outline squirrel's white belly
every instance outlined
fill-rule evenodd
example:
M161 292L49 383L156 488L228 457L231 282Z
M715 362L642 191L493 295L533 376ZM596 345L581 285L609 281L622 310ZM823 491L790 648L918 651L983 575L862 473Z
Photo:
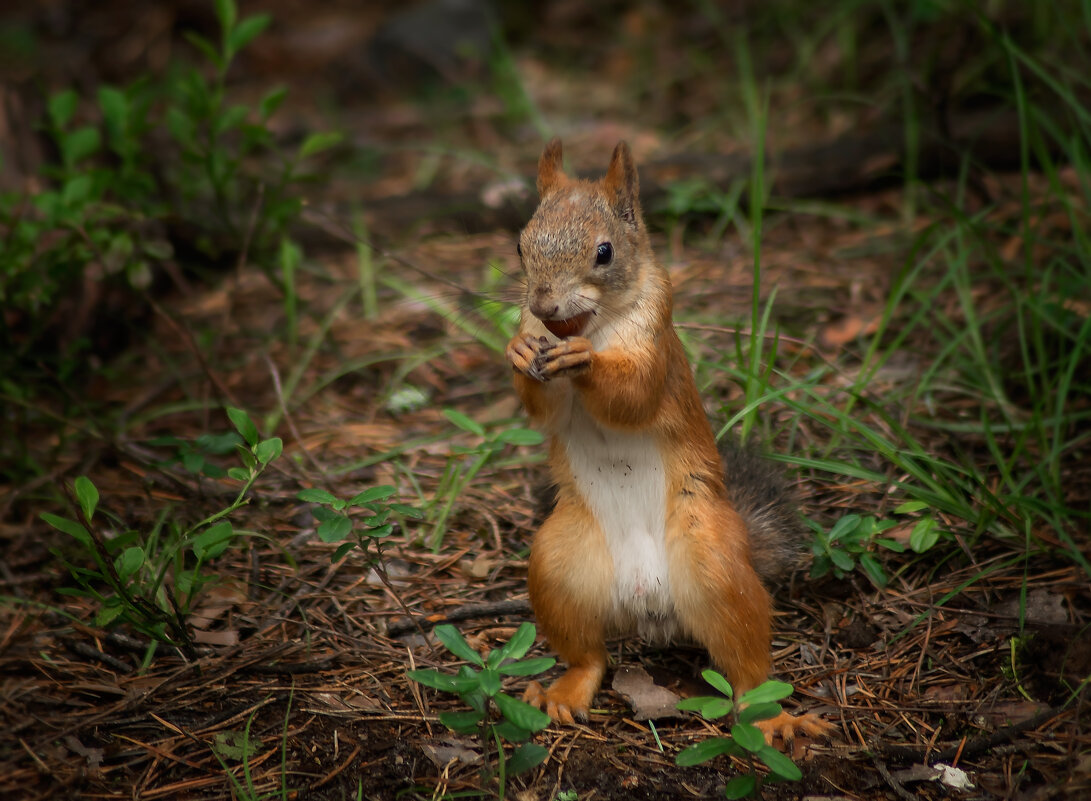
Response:
M621 432L603 428L592 419L579 403L573 403L563 431L558 432L565 442L569 465L577 486L601 527L613 564L611 625L621 629L637 629L642 637L653 640L669 639L675 627L675 615L671 598L665 538L666 506L666 477L661 455L653 437L645 434Z

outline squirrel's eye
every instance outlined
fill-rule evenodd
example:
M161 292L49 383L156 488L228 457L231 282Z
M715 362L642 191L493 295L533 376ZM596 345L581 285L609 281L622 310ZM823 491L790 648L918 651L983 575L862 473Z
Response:
M613 250L612 246L609 242L605 242L598 245L595 266L600 266L609 264L612 260L613 256Z

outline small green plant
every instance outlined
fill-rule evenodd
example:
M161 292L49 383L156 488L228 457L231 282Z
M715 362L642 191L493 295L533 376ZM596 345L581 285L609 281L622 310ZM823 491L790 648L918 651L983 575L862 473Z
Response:
M500 799L505 797L506 777L526 771L540 764L548 756L548 749L528 741L532 734L546 727L550 721L548 714L502 692L502 676L533 676L551 668L556 660L551 657L523 659L535 639L536 631L532 623L526 622L521 625L509 642L482 658L467 642L453 625L436 626L435 635L450 652L479 669L464 664L454 676L430 668L408 671L409 678L428 687L457 695L471 710L440 713L439 718L444 725L459 733L478 733L487 754L490 742L495 744ZM510 755L505 752L503 741L516 744ZM494 711L501 718L494 721Z
M880 535L898 525L902 521L850 514L838 520L829 531L808 520L816 535L811 549L815 557L811 571L812 578L821 577L831 572L838 578L842 578L859 567L877 587L885 587L889 580L882 565L874 554L875 547L882 547L897 554L906 550L902 542ZM916 553L923 553L935 546L943 532L937 519L927 504L921 501L910 501L900 505L893 510L894 515L906 515L924 511L914 524L908 540L910 549Z
M300 491L297 497L301 500L316 504L312 512L319 524L317 534L322 541L328 543L341 543L331 556L331 561L338 561L355 548L366 554L373 545L378 549L380 541L389 536L394 530L397 517L421 518L422 514L420 510L410 505L388 501L397 491L395 487L388 485L380 485L366 490L347 500L340 499L323 489L310 488ZM366 516L355 520L348 514L353 509L362 510Z
M428 539L433 551L438 551L441 546L449 517L460 494L484 466L498 454L506 445L520 445L533 446L541 444L543 437L539 432L521 427L504 428L489 433L482 425L464 414L453 409L444 409L443 414L457 428L478 437L480 441L474 446L452 446L452 453L436 490L434 503L428 508L427 521L433 526Z
M264 13L239 19L234 0L214 0L221 33L216 44L190 31L186 36L208 62L191 68L172 64L164 77L145 76L124 87L102 85L91 101L70 88L50 96L41 126L56 146L60 158L42 169L45 187L31 198L22 193L0 193L0 303L10 315L12 334L0 327L0 372L7 373L4 362L33 356L56 319L49 311L83 281L90 280L141 292L151 287L157 267L175 258L167 223L181 222L193 232L186 244L213 258L240 253L272 273L275 253L303 206L297 190L306 161L341 141L338 133L321 132L308 135L292 155L278 154L269 121L285 97L284 88L271 89L254 107L228 103L226 77L238 53L266 28L272 19Z
M724 695L688 698L678 703L677 708L683 711L696 711L709 722L731 715L735 721L728 736L709 738L685 749L676 756L676 764L685 767L700 764L724 754L745 760L751 768L747 774L736 776L728 782L725 791L726 798L733 799L757 796L763 781L798 781L802 776L801 771L790 759L765 741L764 734L754 723L776 717L783 711L778 701L790 696L794 689L790 684L771 680L745 693L735 702L732 687L721 674L712 670L702 672L703 679ZM764 764L770 771L769 777L762 780L757 771L757 762Z
M242 730L229 730L217 732L208 746L224 771L233 790L233 798L243 801L262 801L278 797L285 799L299 793L288 786L288 737L295 687L289 693L280 740L280 755L279 786L266 793L258 793L250 765L263 746L263 741L251 733L258 708L250 713ZM236 761L242 768L242 777L241 781L229 764Z
M81 516L79 520L42 512L42 520L72 537L82 558L80 564L74 564L60 547L51 552L65 564L78 586L59 590L63 594L93 599L98 607L93 624L101 626L125 622L152 638L153 642L172 644L192 654L193 646L186 619L200 590L216 578L207 571L208 564L226 551L237 535L228 516L249 502L249 492L268 464L281 455L282 443L279 438L260 439L256 427L244 411L227 407L227 414L239 434L231 436L243 466L227 470L228 477L244 483L232 504L184 529L165 509L149 532L128 529L116 534L116 520L96 519L100 495L92 480L81 475L72 485Z

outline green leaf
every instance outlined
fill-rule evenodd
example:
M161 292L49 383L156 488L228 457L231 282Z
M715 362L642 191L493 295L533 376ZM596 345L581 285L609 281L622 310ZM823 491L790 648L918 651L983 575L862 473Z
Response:
M527 743L517 748L506 762L506 769L509 775L517 775L532 769L542 763L548 756L549 750L543 746L532 743Z
M506 719L516 725L533 732L538 731L549 725L551 719L548 714L534 707L527 703L498 692L493 699L500 711Z
M271 15L263 13L251 16L244 19L232 30L227 34L227 49L229 58L233 57L263 31L268 27L272 19Z
M676 756L675 761L678 766L686 767L701 764L723 754L737 753L742 750L729 738L713 737L695 744L683 750Z
M740 703L749 705L781 700L790 696L794 691L793 686L789 683L773 680L769 680L741 695Z
M437 639L450 651L457 656L480 667L484 667L485 663L481 657L465 640L461 634L452 624L442 624L435 628L434 633Z
M134 573L138 571L145 561L145 553L142 547L133 546L125 549L122 553L115 561L115 569L119 577L124 581L131 577Z
M753 774L737 775L729 781L725 788L725 797L733 801L740 799L749 797L755 794L757 789L757 779Z
M127 127L129 112L129 102L125 93L112 86L101 86L98 91L98 97L99 105L108 128L115 137L123 135Z
M458 411L453 409L444 409L443 414L449 421L462 430L472 433L479 437L485 437L485 430L480 424Z
M165 117L168 129L172 136L183 148L194 148L195 126L193 120L176 106L170 106L166 111Z
M756 753L766 745L764 735L757 727L747 723L736 723L731 730L731 734L734 740L744 749L752 753Z
M368 517L362 520L361 523L369 527L375 527L382 526L388 519L390 515L390 509L384 509L377 514Z
M503 719L498 722L493 724L494 731L510 743L519 743L527 741L531 737L532 732Z
M68 89L50 96L48 103L48 111L50 120L56 129L63 129L71 120L76 110L78 102L78 95L74 89Z
M192 545L193 553L202 561L218 557L226 550L234 536L233 526L229 521L221 520L206 529L194 538Z
M281 455L283 448L283 444L281 438L277 437L273 437L259 442L255 449L255 454L257 458L262 465L266 465Z
M299 158L303 159L311 156L328 149L340 143L343 138L342 134L338 132L318 132L311 134L305 138L299 149Z
M237 433L231 431L217 434L203 434L197 437L194 443L197 447L206 452L219 455L225 455L232 452L236 448L240 446L242 439Z
M225 410L230 420L236 429L250 447L257 446L259 439L259 434L256 427L245 411L232 407L226 407Z
M332 494L326 490L319 488L307 488L297 493L297 498L302 501L314 503L327 504L335 503L338 499Z
M527 659L500 665L497 669L501 674L511 676L526 676L539 674L553 667L556 663L556 659L552 657L540 657L542 658Z
M234 0L215 0L215 10L217 18L220 23L221 29L225 36L234 29L237 17L237 7Z
M340 560L349 552L359 545L354 541L349 541L341 544L331 555L331 562L336 562Z
M419 518L423 517L423 512L418 508L404 504L398 503L393 503L388 506L394 513L411 518Z
M383 500L390 497L396 493L396 487L389 485L378 485L358 494L348 501L348 506L362 506L368 503L379 500Z
M487 696L492 697L501 691L501 682L499 674L491 668L487 668L480 672L479 681L479 685L481 689Z
M854 514L849 514L839 519L831 529L827 537L831 541L843 538L856 530L859 526L861 521L861 516Z
M829 557L835 566L841 570L846 572L851 571L854 567L854 560L851 555L845 551L838 549L834 549L829 552Z
M696 711L704 718L708 720L714 720L729 714L734 708L734 703L729 699L717 696L708 696L681 700L676 707L682 711Z
M90 126L84 126L63 136L59 144L65 166L71 169L79 162L96 152L100 148L101 139L98 129Z
M761 720L767 720L775 717L780 714L783 710L780 704L773 702L748 705L739 712L739 720L744 723L751 723Z
M92 519L99 500L99 494L95 486L90 479L84 476L75 478L74 489L78 501L84 514L85 519L89 521Z
M233 479L244 482L249 480L250 472L244 468L238 467L232 467L227 472L228 476Z
M84 545L89 547L93 545L91 536L87 529L79 523L44 511L40 516L43 520L53 527L63 532L68 534Z
M497 435L497 440L506 444L525 446L535 446L539 445L544 441L544 437L540 432L529 429L516 428L503 431Z
M272 116L282 103L286 96L288 90L284 87L276 87L265 95L261 100L258 107L261 120L264 122Z
M77 175L66 181L62 189L61 198L64 205L71 208L82 205L90 195L93 184L91 175L85 173Z
M755 755L778 777L790 781L797 781L802 778L802 772L788 757L772 746L766 745Z
M236 104L225 110L216 118L212 128L214 137L219 137L228 132L236 130L246 118L250 112L248 106Z
M443 673L434 669L417 669L407 671L407 676L412 680L428 687L446 692L456 693L460 691L454 677L448 674Z
M860 556L859 562L860 566L868 577L876 587L882 588L887 585L888 579L882 566L876 558L872 554L865 553Z
M917 500L919 501L908 501L903 503L896 507L893 511L894 514L906 514L924 510L930 508L927 503Z
M529 622L523 622L510 640L499 649L489 656L497 658L496 664L500 664L505 659L519 659L524 656L533 644L536 636L536 630L534 624Z
M703 679L709 684L728 698L733 698L733 689L727 680L719 673L710 669L705 669L701 674Z
M105 627L110 624L125 611L125 607L119 604L103 606L96 615L94 619L94 625L101 627Z
M476 730L484 716L484 713L473 711L460 711L458 712L443 712L438 715L440 721L451 730L462 733L471 733Z
M331 518L321 523L317 530L317 534L323 542L330 543L339 542L343 540L351 534L353 529L352 521L347 517L340 514L334 513Z
M934 517L928 516L918 521L910 534L909 541L910 548L917 553L924 553L933 547L938 540L940 532Z
M873 541L877 545L897 553L902 553L906 550L905 545L898 541L886 538L878 538Z
M394 524L388 524L374 528L370 528L366 531L366 535L371 538L376 539L388 536L394 531Z
M237 455L247 470L253 471L257 466L257 461L252 451L247 446L239 445L236 450Z

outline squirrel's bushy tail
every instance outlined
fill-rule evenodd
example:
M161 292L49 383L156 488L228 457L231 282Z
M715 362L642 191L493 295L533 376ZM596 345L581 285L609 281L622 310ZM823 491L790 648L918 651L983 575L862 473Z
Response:
M724 436L718 445L729 499L747 524L750 538L752 563L761 580L769 587L788 573L800 559L805 531L800 517L798 496L777 464L765 459L754 447L742 443L730 436Z

